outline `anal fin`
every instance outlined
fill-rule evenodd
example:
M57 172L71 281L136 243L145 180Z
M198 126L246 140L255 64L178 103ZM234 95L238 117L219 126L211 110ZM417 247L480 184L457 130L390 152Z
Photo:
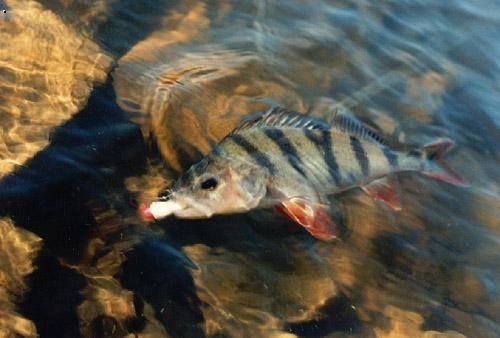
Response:
M276 209L281 213L295 222L301 225L313 236L318 239L325 241L330 241L336 238L338 233L336 224L326 212L328 206L321 204L315 204L302 198L295 197L287 200L276 206Z
M397 184L392 180L390 180L386 177L384 177L373 181L366 185L361 187L369 196L376 200L384 202L387 206L396 211L402 210L399 195L397 191Z

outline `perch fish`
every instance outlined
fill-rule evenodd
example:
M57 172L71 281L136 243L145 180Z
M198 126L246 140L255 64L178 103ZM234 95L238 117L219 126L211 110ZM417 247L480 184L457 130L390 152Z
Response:
M141 214L146 220L161 219L170 215L182 218L207 218L217 214L243 213L253 209L273 207L302 226L316 238L327 241L334 239L338 235L335 223L328 213L328 196L353 188L359 187L376 200L382 201L394 210L401 210L399 199L389 175L397 172L414 171L456 185L465 185L462 178L441 159L454 146L450 139L439 139L421 148L411 147L396 143L392 145L367 126L356 120L341 114L336 116L332 123L277 107L262 114L248 118L214 147L212 151L199 162L195 164L177 180L172 188L165 191L149 206L141 205Z

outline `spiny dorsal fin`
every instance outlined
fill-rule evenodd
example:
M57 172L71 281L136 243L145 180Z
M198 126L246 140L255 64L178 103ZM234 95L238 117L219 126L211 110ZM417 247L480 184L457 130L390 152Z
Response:
M263 113L252 115L242 120L241 124L232 133L237 133L243 130L251 128L268 127L281 127L298 128L314 130L330 130L331 126L325 121L321 119L308 116L280 107L275 107Z
M381 144L386 145L391 144L385 138L378 134L378 133L355 118L347 115L338 111L337 111L334 116L332 120L332 127L362 139L370 141L374 141Z

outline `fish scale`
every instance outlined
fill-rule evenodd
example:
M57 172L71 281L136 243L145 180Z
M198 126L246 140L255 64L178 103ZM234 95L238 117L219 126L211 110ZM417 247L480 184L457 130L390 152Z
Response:
M370 170L375 177L400 168L391 168L382 150L388 147L365 140L360 140L337 129L325 130L308 130L307 135L304 129L282 127L267 127L244 130L237 135L230 136L229 140L242 139L253 147L246 147L246 160L261 165L282 176L301 176L308 180L321 185L314 187L330 193L344 190L353 185L357 181L363 181L369 178ZM221 143L222 154L229 157L234 156L230 147L226 150L225 143ZM391 151L392 158L400 158L397 152ZM331 144L325 143L332 149L326 149L324 140L331 140ZM264 162L262 158L268 158ZM315 163L311 165L306 163Z

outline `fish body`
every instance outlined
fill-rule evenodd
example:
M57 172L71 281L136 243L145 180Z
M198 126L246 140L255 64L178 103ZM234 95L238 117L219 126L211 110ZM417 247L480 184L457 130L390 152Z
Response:
M249 129L242 132L228 137L216 149L217 156L236 157L245 161L261 166L266 169L270 177L269 187L271 191L278 189L299 190L293 193L298 193L304 189L303 184L307 185L320 195L334 194L368 182L374 179L394 172L412 170L422 170L425 165L420 153L416 156L392 150L387 146L359 138L336 129L324 130L315 130L273 126L263 128Z
M273 207L303 226L317 238L328 240L335 237L335 225L327 213L327 196L359 186L372 197L383 201L393 209L400 210L400 205L394 187L385 177L397 172L416 171L458 185L463 184L463 180L441 161L441 156L454 145L450 140L442 139L421 149L398 146L391 146L376 133L359 122L341 115L330 124L320 119L308 117L279 107L245 121L224 139L203 159L192 167L175 183L174 187L143 211L145 218L160 219L171 214L185 218L206 218L216 214L238 213L258 208Z

